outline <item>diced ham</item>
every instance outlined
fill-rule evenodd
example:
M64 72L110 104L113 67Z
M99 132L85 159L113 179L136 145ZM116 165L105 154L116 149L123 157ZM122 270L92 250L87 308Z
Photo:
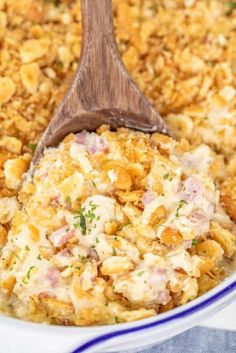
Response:
M70 230L69 227L70 226L65 226L52 233L50 237L50 241L52 242L55 247L59 247L63 245L72 237L73 237L74 233L74 229Z
M197 198L203 194L203 187L200 181L197 177L193 176L186 179L186 181L184 183L184 193L183 191L181 195L181 199L182 199L189 203L190 202L194 201Z
M99 261L100 259L96 250L96 249L91 247L89 250L89 254L88 252L89 257L90 257L96 261Z
M166 281L167 279L167 270L163 268L157 267L159 268L155 268L154 273L161 281Z
M91 135L91 139L90 139L88 144L87 149L89 153L93 154L101 152L104 152L108 150L108 147L103 137L102 137L98 135L94 134L95 135Z
M183 244L185 249L190 249L192 245L192 239L187 239L189 240L184 240Z
M76 134L75 138L75 142L79 144L85 145L86 144L88 135L89 135L88 132L84 131L81 132L77 134Z
M155 194L154 193L150 191L146 191L142 196L141 200L144 206L145 206L153 201L154 201L155 197Z
M67 248L66 248L62 250L58 253L59 256L59 254L64 257L69 257L71 254L71 250Z
M108 150L108 146L105 140L102 136L100 136L95 133L93 133L89 134L88 132L84 131L77 134L76 135L75 139L75 143L80 144L85 146L87 152L93 154L101 152L105 152Z
M205 214L200 210L197 210L193 212L191 217L191 221L195 222L193 223L197 223L201 224L205 223L209 221Z
M49 281L51 286L54 287L56 287L59 283L60 276L60 272L55 268L49 268L47 272L45 278Z
M60 198L60 195L55 195L57 196L52 197L49 202L50 206L54 207L58 206Z
M157 292L157 296L156 300L157 304L161 304L164 305L168 303L171 299L171 297L169 293L169 290L168 289L165 289L161 290Z

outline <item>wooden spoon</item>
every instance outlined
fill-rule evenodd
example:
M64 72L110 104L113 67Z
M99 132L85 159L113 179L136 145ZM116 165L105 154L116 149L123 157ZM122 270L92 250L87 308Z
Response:
M71 86L48 126L39 143L34 156L34 164L39 159L45 147L55 146L69 133L84 130L93 131L102 124L109 124L114 129L122 126L139 130L146 132L152 132L157 131L165 134L169 134L167 127L159 114L147 100L130 77L122 62L116 43L113 26L112 0L81 0L82 12L83 39L81 56L78 68Z

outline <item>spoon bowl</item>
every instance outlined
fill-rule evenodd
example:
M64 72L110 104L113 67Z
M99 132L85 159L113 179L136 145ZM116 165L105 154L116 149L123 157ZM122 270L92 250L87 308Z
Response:
M36 163L40 157L45 147L56 146L67 134L84 130L93 131L102 124L109 124L113 130L121 126L147 132L152 132L157 131L166 134L170 133L159 113L154 108L148 101L136 85L129 75L122 61L116 44L113 25L112 0L81 0L82 23L83 31L82 50L78 68L73 81L65 97L59 107L56 111L48 127L42 137L35 152L33 163Z

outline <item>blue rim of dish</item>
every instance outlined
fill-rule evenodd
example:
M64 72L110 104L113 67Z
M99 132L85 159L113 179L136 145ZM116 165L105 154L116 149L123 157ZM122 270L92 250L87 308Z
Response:
M157 327L168 322L176 320L185 317L202 309L208 305L218 300L231 292L236 289L236 280L234 282L214 295L204 301L199 303L194 306L184 310L181 312L169 317L146 324L138 326L131 328L123 329L101 335L86 342L75 349L72 353L84 353L89 349L95 346L111 339L117 337L137 332L152 328Z

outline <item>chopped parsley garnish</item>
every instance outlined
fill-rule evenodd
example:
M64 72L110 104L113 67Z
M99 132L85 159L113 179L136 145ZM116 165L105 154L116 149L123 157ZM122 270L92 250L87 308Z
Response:
M100 240L97 238L96 237L96 242L97 244L100 243Z
M139 271L137 275L140 277L146 272L144 271Z
M78 218L78 223L74 224L75 229L76 228L80 228L81 230L82 235L85 235L86 233L87 228L86 224L86 220L84 215L82 209L79 209L77 212L77 216L76 214L75 218Z
M68 195L65 199L66 202L71 203L71 197Z
M179 203L179 205L176 212L176 217L179 217L179 212L182 208L183 206L187 204L188 203L184 200L181 200Z
M96 183L92 180L92 185L93 183L94 188L98 188L97 187Z
M166 173L168 174L165 174L163 178L164 178L164 180L172 181L173 180L173 176L171 175L169 174L171 173Z
M115 256L117 255L116 249L114 248L112 248L112 255Z
M86 235L87 230L88 230L88 234L90 234L92 229L88 229L88 225L91 225L94 220L98 220L101 218L98 215L96 219L96 215L94 212L98 206L92 203L92 201L90 201L88 210L84 207L78 210L76 215L75 216L76 219L78 219L78 222L74 224L75 229L76 228L80 228L83 235ZM96 224L95 223L94 228L96 228Z
M32 153L34 153L37 147L37 144L29 143L28 146L32 151Z
M228 1L223 4L227 7L226 15L228 16L231 15L232 12L235 8L236 10L236 2L234 1Z
M24 276L22 280L22 281L24 284L28 284L28 282L26 278Z
M32 271L35 267L36 266L31 266L28 270L26 274L27 275L23 277L22 281L24 284L28 284L28 280L29 281L31 277L31 273Z
M89 223L91 224L96 217L95 213L94 212L98 206L92 203L92 201L90 201L89 204L90 207L86 214L87 215L85 215L88 220ZM98 219L99 215L97 218L98 221L99 217Z
M236 2L232 1L227 1L229 2L225 2L225 6L226 6L231 9L232 9L236 8Z
M87 258L85 256L78 254L78 256L81 261L81 262L85 264L87 262Z
M56 66L58 70L64 69L63 68L63 63L59 60L58 59L55 63Z
M30 247L27 245L26 244L25 249L26 251L30 251Z
M117 324L121 322L119 318L116 316L115 317L115 321Z
M45 0L46 3L50 3L57 7L60 5L60 0Z
M210 118L208 116L203 116L205 117L202 119L207 120Z
M192 242L192 246L194 246L198 244L198 240L197 239L193 239Z
M27 272L26 276L28 280L30 280L31 272L35 267L36 266L31 266Z
M41 254L39 254L37 258L37 259L41 261L42 259Z

